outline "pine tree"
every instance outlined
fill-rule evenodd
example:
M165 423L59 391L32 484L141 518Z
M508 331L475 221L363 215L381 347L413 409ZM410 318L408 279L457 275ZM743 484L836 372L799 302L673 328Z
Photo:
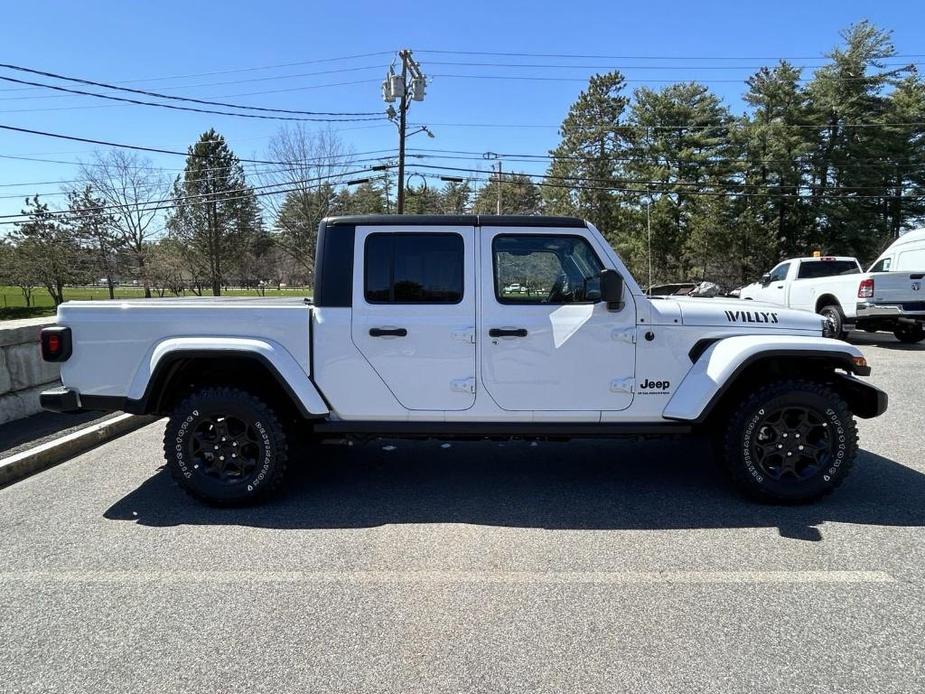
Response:
M247 184L243 168L238 158L228 146L223 136L211 128L190 148L182 177L178 176L174 184L174 209L167 223L171 234L187 244L191 263L203 271L209 282L213 295L218 296L226 279L232 276L263 231L260 210L253 189Z
M577 215L593 221L609 239L613 240L627 230L625 220L621 218L621 200L617 189L621 187L619 177L626 152L630 144L629 130L625 126L624 117L629 101L623 94L626 82L619 70L592 76L587 87L571 107L560 128L561 143L551 152L552 160L547 172L549 177L542 193L546 210L550 214Z

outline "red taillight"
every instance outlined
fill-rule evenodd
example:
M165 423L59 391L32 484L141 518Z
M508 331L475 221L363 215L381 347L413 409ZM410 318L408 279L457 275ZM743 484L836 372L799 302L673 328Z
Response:
M857 296L860 298L871 298L874 294L874 278L868 278L862 280L859 285Z
M41 349L43 360L51 362L59 362L66 361L71 355L72 348L71 333L70 328L64 327L57 326L43 329L41 333Z

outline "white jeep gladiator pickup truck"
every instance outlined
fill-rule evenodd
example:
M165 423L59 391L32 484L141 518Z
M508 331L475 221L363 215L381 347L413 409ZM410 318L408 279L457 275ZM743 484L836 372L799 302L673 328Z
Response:
M289 460L290 442L305 435L310 442L377 438L556 438L676 435L711 432L730 478L743 491L766 501L790 503L812 500L836 488L851 468L859 445L854 417L876 417L886 410L887 394L860 379L871 371L857 347L822 337L823 319L812 313L721 299L647 298L603 236L590 223L574 218L487 216L357 216L325 219L319 227L314 301L242 298L69 302L59 307L56 326L42 332L43 358L60 363L63 387L42 393L42 405L57 412L96 409L168 415L164 446L168 467L179 484L193 495L213 504L237 504L263 499L281 486L287 465L303 463L323 449L312 446L300 460Z
M823 256L817 257L795 258L783 261L761 277L759 281L743 287L739 295L742 300L754 300L799 309L812 311L825 317L828 321L827 334L841 339L847 336L847 325L856 323L856 306L862 269L857 259L852 257Z

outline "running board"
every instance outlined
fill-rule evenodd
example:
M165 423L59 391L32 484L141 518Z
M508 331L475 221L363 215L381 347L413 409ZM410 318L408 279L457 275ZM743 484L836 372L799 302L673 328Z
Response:
M606 438L629 436L660 436L689 434L693 428L690 424L676 422L628 423L542 423L504 422L456 422L362 421L326 420L314 424L314 431L319 434L332 435L375 435L387 437L472 438L497 437L537 437Z

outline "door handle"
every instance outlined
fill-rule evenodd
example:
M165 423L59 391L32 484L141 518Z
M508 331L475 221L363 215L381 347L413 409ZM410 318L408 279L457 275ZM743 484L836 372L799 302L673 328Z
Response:
M399 337L403 337L407 336L407 329L403 328L371 328L368 334L372 337L385 337L390 336Z
M522 328L516 329L509 329L493 328L489 330L489 337L525 337L529 334L527 330Z

